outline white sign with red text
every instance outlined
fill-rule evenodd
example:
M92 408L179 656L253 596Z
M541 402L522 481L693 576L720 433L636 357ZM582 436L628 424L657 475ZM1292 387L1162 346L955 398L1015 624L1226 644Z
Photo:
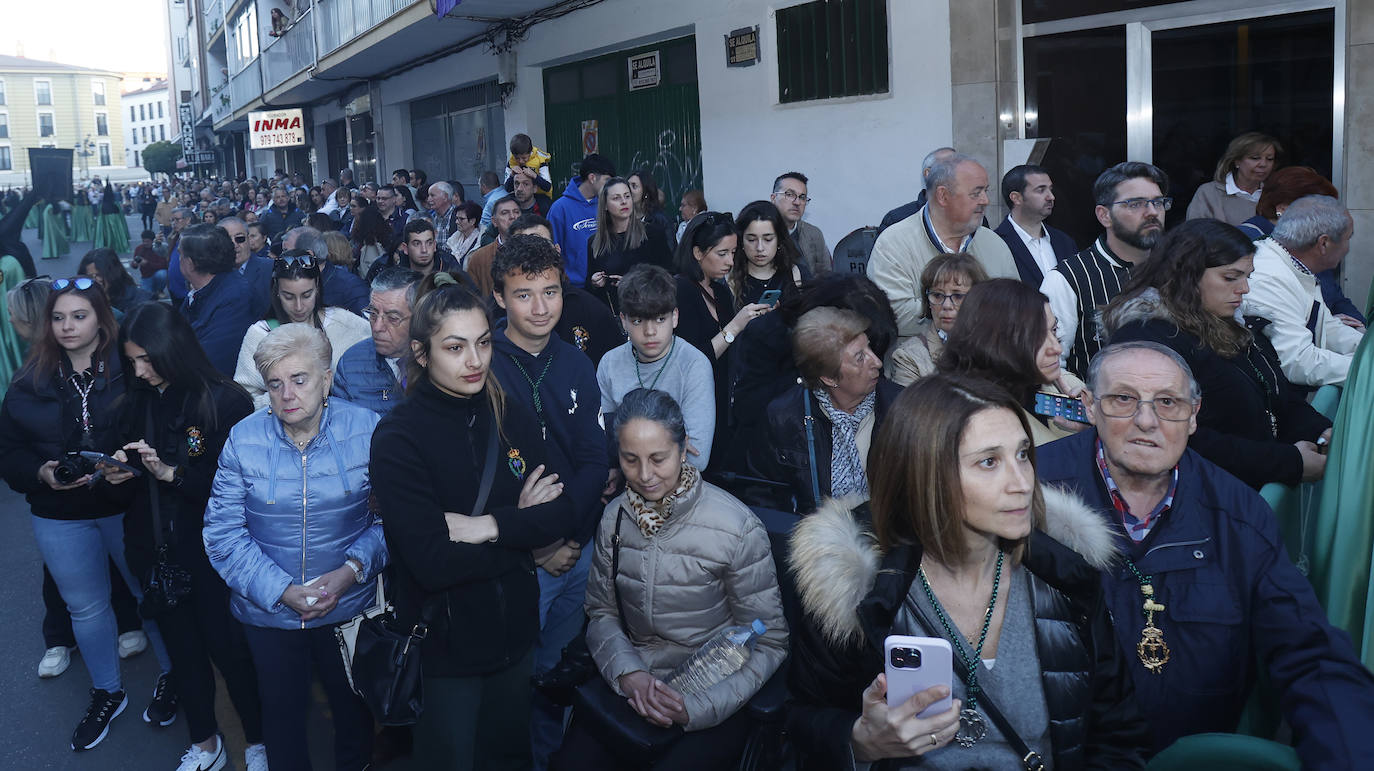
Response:
M306 142L302 108L269 111L249 112L250 149L271 149L304 145Z

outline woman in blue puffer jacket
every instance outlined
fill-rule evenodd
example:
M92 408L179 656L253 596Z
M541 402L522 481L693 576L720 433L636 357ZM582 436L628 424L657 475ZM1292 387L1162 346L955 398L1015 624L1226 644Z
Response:
M208 558L232 590L231 613L243 623L259 680L269 767L310 770L305 728L313 671L318 671L333 714L336 768L347 771L365 768L371 757L372 716L347 682L333 629L368 607L375 596L374 580L388 560L380 517L370 508L369 449L377 414L339 400L329 403L331 349L327 338L313 325L292 323L275 328L258 347L254 357L272 403L235 425L222 452L205 518L204 537Z

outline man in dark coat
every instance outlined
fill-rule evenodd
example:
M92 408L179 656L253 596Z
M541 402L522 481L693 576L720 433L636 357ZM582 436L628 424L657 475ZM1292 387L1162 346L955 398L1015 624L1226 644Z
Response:
M217 370L229 377L233 376L245 331L256 319L253 313L251 292L243 276L236 270L234 245L227 231L214 225L193 225L184 231L181 241L183 251L180 269L191 290L180 306L180 311L189 321L208 358Z
M1051 179L1047 171L1039 166L1024 164L1013 168L1002 178L1002 194L1010 212L994 231L1003 239L1012 253L1021 281L1038 288L1043 281L1045 272L1053 269L1059 261L1076 255L1078 249L1072 238L1065 233L1049 226L1044 220L1052 213L1055 201Z
M1075 492L1113 526L1122 559L1100 575L1119 644L1129 660L1138 702L1151 727L1156 753L1186 734L1235 731L1259 667L1264 667L1279 699L1304 768L1358 768L1374 756L1374 678L1358 659L1348 636L1330 625L1307 579L1292 565L1271 510L1253 490L1187 448L1188 437L1195 429L1200 392L1186 362L1170 349L1150 341L1107 346L1093 358L1085 401L1093 429L1039 448L1036 469L1044 484Z

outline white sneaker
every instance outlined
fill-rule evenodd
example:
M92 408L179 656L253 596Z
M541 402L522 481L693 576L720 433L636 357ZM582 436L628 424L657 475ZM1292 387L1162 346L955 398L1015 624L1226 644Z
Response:
M225 768L227 761L227 755L221 738L216 734L216 741L215 750L211 752L200 749L194 744L184 753L177 771L220 771Z
M148 640L146 634L141 630L137 630L118 635L118 651L120 659L128 659L141 653L148 648Z
M71 653L74 649L63 646L58 646L47 649L38 666L38 677L43 678L54 678L64 673L70 665Z
M245 762L244 760L245 771L268 771L267 755L264 744L254 744L247 747L245 753Z

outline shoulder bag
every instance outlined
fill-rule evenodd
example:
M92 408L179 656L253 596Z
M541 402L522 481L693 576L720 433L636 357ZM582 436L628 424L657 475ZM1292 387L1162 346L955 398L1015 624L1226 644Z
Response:
M419 621L412 625L401 624L396 619L393 606L386 601L382 578L378 575L376 605L335 628L335 632L350 685L369 707L378 723L384 726L407 726L416 724L423 710L422 667L421 646L428 633L428 626L432 617L432 606L426 602ZM497 462L499 428L493 416L488 434L486 458L473 512L482 512L485 508L494 479Z

